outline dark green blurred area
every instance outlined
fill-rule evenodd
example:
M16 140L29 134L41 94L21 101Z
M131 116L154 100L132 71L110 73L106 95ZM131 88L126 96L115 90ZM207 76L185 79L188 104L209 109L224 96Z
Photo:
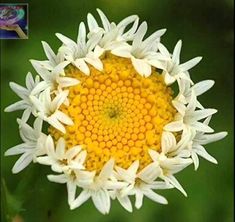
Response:
M30 1L29 6L29 40L1 40L1 47L1 171L12 200L10 206L3 205L4 211L13 216L21 205L23 210L19 213L25 222L73 222L78 221L121 222L151 222L155 221L168 222L228 222L233 221L233 160L233 69L233 0L182 1L174 0L148 0L144 1L136 0L123 1L117 0L96 0L92 1L82 0L75 1L71 0L59 1ZM3 112L4 107L18 100L17 96L11 91L8 85L11 80L24 85L25 74L29 71L34 72L29 62L32 58L41 60L45 58L40 41L45 40L55 49L61 44L53 33L59 32L76 39L79 22L86 20L86 13L91 12L98 18L96 11L97 7L103 10L111 20L117 22L130 14L139 14L141 21L147 20L149 27L149 34L157 29L164 28L168 30L161 40L171 51L178 39L183 39L182 62L199 55L203 56L202 62L192 70L192 78L195 82L206 79L213 79L217 82L209 92L199 98L206 107L214 107L219 110L210 123L216 132L227 130L229 134L224 140L206 146L207 150L218 160L219 164L215 165L201 159L199 170L195 172L192 166L177 175L177 177L189 195L186 199L178 190L159 191L168 199L169 205L163 206L146 199L143 206L140 210L136 210L131 214L125 211L117 202L113 202L110 214L106 216L101 215L94 207L90 201L74 211L68 210L66 186L49 182L45 176L50 173L49 167L33 164L21 173L14 176L11 172L11 168L18 157L4 157L3 153L10 147L20 143L16 118L21 116L21 112L7 113Z

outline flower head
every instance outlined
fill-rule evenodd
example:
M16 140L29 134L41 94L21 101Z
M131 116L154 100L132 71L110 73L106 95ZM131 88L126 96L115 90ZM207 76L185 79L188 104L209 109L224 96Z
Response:
M199 96L211 88L214 84L214 80L205 80L194 84L188 71L200 61L202 57L197 57L180 65L180 56L182 41L179 40L171 54L161 42L161 37L167 31L163 28L146 38L147 28L147 22L139 23L139 18L135 15L127 17L117 24L109 21L102 11L97 9L102 23L100 28L96 19L89 13L87 17L88 25L88 34L84 22L80 23L78 33L77 42L57 32L56 36L63 42L56 54L47 43L42 42L45 53L48 60L40 61L30 60L38 75L35 80L30 73L26 78L26 89L12 82L10 86L22 100L6 108L6 111L25 110L21 120L19 120L21 138L25 142L6 151L6 155L23 154L13 168L13 172L17 173L25 167L33 160L39 164L48 165L55 174L47 175L50 181L67 185L69 209L75 209L91 198L96 208L103 214L109 213L111 206L111 200L117 199L126 210L132 212L131 196L135 197L135 207L139 209L142 205L144 196L160 204L167 204L167 200L158 193L160 189L176 188L186 196L185 192L175 175L193 163L196 170L199 165L198 155L216 164L215 159L208 154L204 146L208 143L222 139L226 136L226 132L215 133L209 125L210 117L218 111L204 106L198 100ZM36 118L33 129L27 123L31 114ZM47 134L42 133L42 121L46 122ZM176 83L178 87L178 95L175 94L171 84Z

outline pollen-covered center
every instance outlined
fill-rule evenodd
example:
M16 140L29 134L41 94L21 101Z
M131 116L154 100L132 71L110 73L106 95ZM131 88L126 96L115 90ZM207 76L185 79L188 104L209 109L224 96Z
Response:
M164 125L173 120L173 117L176 111L171 105L172 97L172 90L166 86L161 75L154 70L151 77L145 78L140 76L133 67L129 59L121 58L108 54L102 60L104 67L103 71L101 72L90 66L90 75L86 76L77 69L71 66L66 71L67 75L78 79L82 82L79 85L69 88L69 106L62 105L61 111L68 114L74 122L74 126L66 126L66 134L61 134L55 129L50 128L50 132L54 136L56 140L62 135L67 142L68 148L77 145L82 145L87 152L86 168L89 170L95 170L100 171L105 163L111 158L114 158L117 165L124 168L128 168L135 160L140 160L140 169L151 163L151 159L148 153L148 148L159 151L160 147L161 136Z

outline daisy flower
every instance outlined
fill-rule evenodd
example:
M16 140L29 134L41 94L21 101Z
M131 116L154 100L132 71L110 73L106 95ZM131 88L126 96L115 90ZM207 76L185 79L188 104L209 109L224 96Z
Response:
M96 20L93 15L89 13L87 17L87 21L89 29L88 37L92 36L92 34L102 31L103 32L103 36L100 40L98 44L102 53L105 51L114 49L121 46L125 46L128 44L125 42L133 40L135 32L138 26L139 19L137 15L128 16L128 17L124 19L116 25L114 22L110 23L110 22L103 12L99 9L97 9L99 15L102 22L103 27L101 29L98 24ZM125 31L128 25L129 25L132 24L132 27L127 31Z
M173 54L169 53L169 52L165 46L161 43L158 44L158 47L161 54L168 58L163 64L163 74L165 82L168 85L174 83L176 80L181 79L191 80L190 76L188 74L187 76L187 71L194 67L195 66L201 61L202 57L196 57L182 64L180 64L180 54L182 45L182 41L180 40L179 40L176 45L174 49Z
M14 173L19 172L33 160L39 164L48 165L55 174L47 175L49 181L67 185L68 203L71 210L77 208L90 199L102 214L108 214L111 208L111 203L116 200L129 212L133 212L132 196L135 200L134 206L138 209L142 207L144 196L160 204L167 204L167 200L160 194L161 190L175 188L187 195L183 187L176 178L177 174L193 163L196 170L199 165L198 155L216 164L215 159L208 154L204 146L208 143L222 139L226 136L226 132L215 133L209 125L210 118L218 110L204 107L197 99L214 85L214 80L205 80L194 84L188 71L200 61L202 57L197 57L180 65L180 56L182 40L177 43L171 54L161 42L161 38L167 29L161 29L146 37L147 29L147 22L142 22L139 26L139 18L135 15L129 16L118 23L110 22L101 10L97 9L102 25L100 27L94 16L89 13L87 17L88 25L88 34L84 22L80 23L76 42L61 34L56 34L62 43L57 52L53 52L49 45L43 41L43 46L47 59L42 61L31 60L31 62L39 76L34 80L30 73L26 78L26 88L10 83L11 88L22 100L8 107L4 111L26 110L20 122L20 133L24 143L5 151L7 155L23 154L12 169ZM26 123L30 115L36 118L33 129ZM177 95L171 86L174 82L178 88ZM40 123L45 122L45 133L43 133Z
M42 155L46 153L45 147L44 147L46 139L46 135L45 134L41 132L42 128L42 124L43 122L41 119L37 118L34 122L33 128L26 123L20 119L16 119L19 125L20 135L23 141L24 142L20 144L10 148L5 153L6 156L13 155L17 155L22 154L13 167L12 170L13 173L17 173L21 171L30 164L33 160L36 161L36 157Z

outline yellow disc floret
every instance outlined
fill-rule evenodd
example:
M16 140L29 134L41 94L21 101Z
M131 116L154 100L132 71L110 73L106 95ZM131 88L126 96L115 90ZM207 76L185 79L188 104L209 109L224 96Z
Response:
M90 75L86 76L74 67L70 66L66 71L66 75L79 79L81 82L79 85L69 88L69 106L62 105L61 111L69 115L74 122L74 126L66 126L66 134L60 134L55 128L50 128L50 132L56 140L62 135L67 142L68 147L72 147L76 145L82 145L87 152L86 169L100 171L105 163L111 158L115 159L117 165L124 168L128 168L135 160L140 160L140 169L148 165L152 161L147 151L150 148L159 152L161 143L161 136L164 125L172 121L176 112L172 105L172 90L166 86L161 75L153 70L151 76L147 78L141 77L134 69L129 59L122 58L107 54L102 60L104 67L102 72L90 66Z

